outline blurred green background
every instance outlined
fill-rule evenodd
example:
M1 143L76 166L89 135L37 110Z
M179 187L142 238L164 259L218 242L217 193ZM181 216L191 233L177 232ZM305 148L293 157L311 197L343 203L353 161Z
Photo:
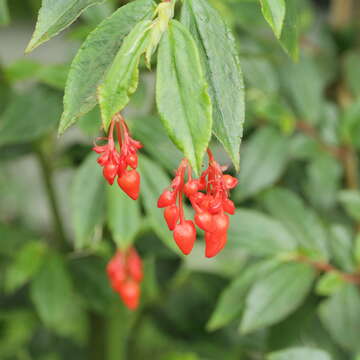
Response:
M125 112L134 137L144 144L140 166L142 177L142 202L135 205L124 198L117 207L110 200L115 189L108 189L91 152L92 141L100 132L100 118L97 107L59 139L56 130L62 110L62 97L70 62L88 33L125 1L109 1L86 10L70 28L28 55L22 55L34 28L40 0L0 0L0 359L9 360L148 360L254 360L263 359L360 360L360 295L356 282L342 274L360 274L360 202L358 157L360 149L360 5L358 0L298 1L300 59L295 63L285 54L262 15L257 0L210 0L235 32L246 88L246 120L238 188L231 194L239 209L232 219L228 247L212 260L204 259L203 241L199 240L192 254L185 259L173 250L171 235L165 228L156 201L182 156L168 139L157 116L154 100L154 73L143 68L139 88ZM109 287L104 268L115 250L114 239L133 239L145 263L145 277L141 307L136 313L129 312ZM302 256L315 268L325 264L333 266L307 275L298 259ZM215 157L222 163L230 165L229 159L214 140ZM119 222L109 230L109 208L115 211ZM74 241L86 244L86 250L74 250Z

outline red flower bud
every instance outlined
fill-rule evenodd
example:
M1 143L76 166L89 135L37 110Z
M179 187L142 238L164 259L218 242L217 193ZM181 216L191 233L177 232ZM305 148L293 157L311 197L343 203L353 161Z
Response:
M140 177L139 173L135 170L131 170L129 171L125 171L123 175L119 177L118 178L118 184L119 186L128 196L134 200L138 199L140 188Z
M196 213L194 219L197 226L203 230L207 232L211 232L215 231L215 224L213 220L213 217L209 212L205 211L201 211Z
M176 225L173 233L175 242L183 253L187 255L192 251L196 238L196 230L194 225L192 221L188 220Z
M206 233L205 236L205 256L209 258L216 256L225 246L227 241L227 233L220 233L217 232L213 233Z
M199 188L199 183L197 180L193 180L188 182L184 185L184 191L185 195L189 198L197 192Z
M173 231L174 230L176 225L179 218L179 211L178 207L174 204L165 208L164 213L164 217L168 226L169 230Z
M229 225L229 219L228 215L224 214L225 213L221 213L213 216L213 219L215 228L215 232L219 234L220 233L222 234L227 232Z
M223 201L223 210L231 215L234 215L235 213L235 206L233 202L229 199L225 199L225 201Z
M129 309L134 310L138 307L139 303L140 293L140 287L138 283L133 280L129 280L125 282L124 282L119 292L120 296L124 303Z
M117 166L113 163L110 162L106 164L103 169L103 175L110 185L112 185L116 176L117 172Z
M169 190L165 190L161 195L158 200L157 205L160 209L161 208L167 207L174 204L176 200L176 193Z
M141 282L143 278L143 273L142 262L138 254L134 248L131 248L128 255L127 260L128 272L129 270L129 276L133 278L136 282Z
M132 153L134 154L130 154L126 159L127 164L131 167L131 168L136 169L138 164L138 158L136 154L137 153Z
M232 189L236 187L238 183L238 179L227 174L225 175L223 175L223 180L227 189Z

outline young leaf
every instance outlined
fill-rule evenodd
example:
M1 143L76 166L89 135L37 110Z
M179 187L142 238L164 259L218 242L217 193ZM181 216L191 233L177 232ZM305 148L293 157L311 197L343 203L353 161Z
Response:
M46 250L44 243L37 241L27 242L27 243L19 249L14 260L10 265L6 272L5 281L5 290L9 293L13 292L19 288L32 278L34 274L38 271L42 264Z
M106 19L92 32L89 35L83 44L72 62L65 89L64 102L64 111L60 122L59 133L62 133L80 117L90 111L97 104L96 93L97 87L102 81L108 68L113 61L125 37L138 22L151 17L154 7L152 0L136 0L118 9L113 15Z
M170 248L178 253L177 247L172 237L172 233L168 229L163 217L163 210L156 207L156 205L158 198L165 188L169 187L169 179L165 172L155 163L143 156L139 160L141 179L142 180L141 187L142 200L153 229L160 239Z
M319 308L319 312L320 318L325 327L336 342L340 345L354 352L360 350L359 336L360 332L360 295L358 289L354 285L346 284L343 287L328 299L322 302Z
M286 263L279 266L274 270L264 275L252 288L246 300L246 305L244 314L241 325L241 332L248 333L253 331L276 323L283 319L299 307L309 292L315 276L315 272L309 265L298 263Z
M299 38L300 34L299 29L299 22L298 15L299 11L298 6L298 0L286 0L286 13L281 34L280 39L279 38L281 44L284 49L295 61L298 60L299 54Z
M325 274L320 277L316 285L316 294L324 296L328 296L332 294L338 290L344 283L344 279L342 277L338 272L333 271Z
M312 256L317 259L324 259L328 258L327 233L317 214L310 208L305 207L305 206L299 197L289 190L278 188L266 192L263 198L264 204L270 213L283 223L283 224L292 235L303 248L310 251Z
M164 35L161 41L158 56L156 93L157 106L163 123L171 139L186 156L196 172L200 171L204 154L208 146L211 137L212 117L212 110L210 98L208 94L206 81L202 69L199 55L196 44L188 30L179 22L172 20L169 25L168 30Z
M36 27L31 39L25 51L26 53L30 52L40 45L56 35L76 20L85 9L93 5L100 3L105 0L64 0L60 1L54 0L43 0L41 8L40 8Z
M138 231L139 231L141 223L141 217L139 203L128 197L118 186L115 185L107 188L107 221L115 242L119 248L126 249L132 244Z
M230 156L237 170L239 166L239 153L245 115L244 90L243 80L239 61L235 47L235 43L231 32L218 13L210 4L207 0L186 0L182 6L181 21L189 30L197 43L203 68L204 68L209 86L209 92L212 100L213 108L214 133Z
M229 238L235 246L242 248L247 251L252 255L261 256L277 255L278 254L290 252L296 250L296 241L294 238L280 222L254 210L239 209L233 217L233 219L230 224L229 234Z
M262 12L265 18L273 30L277 38L280 38L282 32L283 24L285 17L286 7L285 0L260 0Z
M72 191L72 207L75 231L75 246L78 248L82 248L87 245L91 244L92 239L96 228L100 225L103 219L104 209L105 182L100 168L96 161L96 154L90 154L82 164L75 175Z
M244 308L246 296L252 284L255 282L256 278L272 267L274 263L266 262L260 262L250 266L233 280L229 286L222 292L215 309L207 325L207 329L213 331L223 327L240 315Z
M277 351L267 355L266 360L305 360L303 359L310 360L332 360L329 354L322 350L309 347L296 347L290 348L285 350Z
M139 75L138 64L139 66L140 57L144 52L147 46L149 39L150 20L143 20L137 24L125 39L110 68L106 75L104 82L98 87L98 95L104 129L107 130L110 124L112 117L126 106L130 99L130 95L135 92L138 85Z
M242 154L242 159L241 170L239 176L239 186L236 188L235 197L239 199L244 199L272 185L277 181L284 171L289 158L290 139L280 134L280 132L270 127L266 127L257 131L243 147Z
M6 145L30 142L37 139L43 135L51 131L56 126L61 110L61 99L57 93L44 88L37 87L18 95L14 95L10 103L2 115L0 121L0 145ZM24 108L27 111L24 113Z

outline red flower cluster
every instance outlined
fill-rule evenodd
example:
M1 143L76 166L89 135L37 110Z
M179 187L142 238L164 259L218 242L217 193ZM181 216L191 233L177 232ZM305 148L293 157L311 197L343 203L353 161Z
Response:
M125 305L130 309L134 310L138 307L139 303L141 289L140 288L140 284L143 278L142 262L135 248L131 248L124 252L119 250L118 250L107 266L107 271L109 279L113 288L120 296Z
M96 153L101 154L97 161L103 168L103 175L110 185L112 185L117 175L118 177L117 181L119 186L128 196L134 200L138 199L140 188L140 175L136 170L138 162L137 150L142 147L141 143L131 138L128 128L123 118L120 114L116 114L112 120L107 138L98 138L101 140L107 140L107 144L100 146L97 145L92 148ZM120 151L117 149L113 135L115 125L116 127L117 137ZM127 170L129 166L131 169Z
M187 255L192 251L196 238L196 230L193 220L185 220L182 200L184 195L190 200L191 204L195 211L194 221L199 228L205 231L205 240L206 246L205 253L206 257L212 257L218 254L224 247L227 241L227 232L229 225L229 218L227 214L234 214L235 210L234 204L229 198L229 190L237 186L238 180L232 176L223 174L223 169L215 160L210 150L208 150L209 162L209 166L201 175L199 179L193 179L191 167L186 159L182 161L171 184L170 189L165 189L158 200L158 208L165 208L164 213L164 217L169 228L173 232L174 240L184 254ZM185 178L187 170L187 181L185 184Z

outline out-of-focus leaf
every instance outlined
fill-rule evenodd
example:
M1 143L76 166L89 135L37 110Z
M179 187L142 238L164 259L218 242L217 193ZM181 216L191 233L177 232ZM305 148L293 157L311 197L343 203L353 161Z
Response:
M61 111L61 99L57 93L40 87L38 88L33 88L19 95L14 95L10 103L0 118L0 145L5 145L30 142L37 139L43 135L49 132L56 127Z
M356 262L356 264L360 265L360 237L358 234L355 240L354 254L354 258Z
M360 95L360 70L358 65L360 61L360 52L351 51L346 54L344 61L344 72L346 81L349 88L355 96L359 97Z
M322 302L319 308L319 314L322 322L333 338L339 345L354 352L360 350L359 336L360 332L360 296L359 291L356 286L349 284L345 284L341 289L334 294L328 299Z
M325 82L318 70L316 63L308 56L303 55L298 63L293 63L289 61L286 65L282 67L281 72L284 85L287 91L286 93L294 106L299 118L314 124L318 123L323 110L324 101L323 94Z
M305 360L303 359L310 360L332 360L329 354L322 350L317 349L308 347L299 347L297 348L292 348L275 352L268 355L266 359L269 360Z
M360 191L356 190L342 190L339 194L339 200L344 207L349 216L351 216L354 220L359 221L360 221Z
M114 294L109 284L105 270L106 266L106 262L102 259L93 257L88 257L71 260L70 267L73 282L76 289L82 300L88 308L102 314L108 314L111 304L114 299Z
M7 310L0 313L0 324L2 331L0 342L0 357L3 359L14 358L14 357L22 347L26 346L31 339L37 323L36 317L34 313L28 310L18 308L17 310Z
M340 130L342 141L346 143L355 146L358 150L360 147L360 99L358 99L348 106L343 113L341 119L340 126Z
M113 238L119 248L126 249L134 242L136 234L137 234L141 226L141 215L139 206L139 202L133 200L128 196L116 185L107 188L107 221L113 236Z
M332 294L338 290L344 284L344 280L342 277L338 272L333 271L327 273L320 277L316 285L316 293L323 296L328 296Z
M273 30L277 38L280 38L282 32L283 24L285 17L286 9L286 5L285 0L260 0L263 15Z
M251 286L257 278L270 269L274 264L267 261L268 262L261 262L251 265L238 275L222 293L218 301L215 309L207 325L207 328L212 331L220 328L226 325L231 321L240 316L240 315L244 308L246 296Z
M54 0L43 0L41 8L40 8L36 27L31 39L25 51L30 52L40 45L59 33L77 19L80 14L87 8L93 5L100 3L105 0L64 0L60 1Z
M296 240L279 221L254 210L239 209L233 217L232 216L229 232L229 239L234 246L242 248L247 251L252 255L262 256L275 255L290 252L296 250Z
M0 223L0 254L8 256L16 256L18 249L23 246L24 243L34 241L39 241L35 235L29 231L28 231L17 226L11 226L4 224Z
M211 6L207 0L186 0L182 6L181 21L190 31L198 45L200 56L209 86L209 92L212 100L213 110L213 131L216 136L223 145L231 158L236 168L239 168L239 152L242 135L242 131L245 115L244 88L242 75L239 61L232 33L216 10Z
M143 54L148 44L150 36L150 20L143 20L137 24L125 38L123 43L107 73L102 84L98 88L98 97L101 111L103 126L105 130L107 130L114 115L121 110L128 104L131 95L135 92L138 85L139 77L139 70L138 68L141 55Z
M8 0L0 0L0 26L8 25L10 21L10 16L8 6Z
M107 2L100 4L99 5L87 8L82 14L82 18L86 21L92 25L96 25L98 24L113 13L115 9L115 5L113 2L107 1Z
M239 177L239 183L234 196L239 199L243 199L253 195L266 188L274 184L282 174L288 161L289 153L290 140L282 135L277 130L267 127L257 131L248 141L243 147L241 161L242 159Z
M81 314L81 310L78 305L74 296L70 275L63 259L58 255L54 253L48 255L40 270L35 277L31 284L30 294L31 298L40 317L46 326L58 333L66 335L75 335L74 331L80 324L78 321Z
M131 129L135 139L139 140L144 145L144 149L150 154L152 158L165 167L169 171L176 169L182 158L181 152L174 146L172 144L167 136L159 118L154 116L148 116L135 119L132 123Z
M87 38L83 44L72 62L65 90L64 101L64 109L59 130L61 134L80 117L92 109L97 103L96 95L97 87L102 81L108 68L113 61L122 43L124 38L137 23L142 20L150 17L153 9L153 4L152 0L136 0L120 8L111 16L103 21Z
M152 226L154 230L161 240L170 248L178 253L177 247L172 237L172 233L168 229L165 221L163 217L163 210L156 207L156 205L159 197L165 188L169 187L170 180L166 174L158 165L147 158L143 156L139 160L139 164L141 176L141 197Z
M348 272L352 272L355 266L353 256L353 252L352 235L350 231L342 225L335 224L331 226L330 231L329 243L331 251L332 256L339 267L344 270Z
M8 293L13 292L30 280L34 276L41 266L43 262L46 251L46 246L40 240L35 242L28 242L23 246L19 250L16 255L14 261L11 263L6 272L5 283L5 289Z
M241 325L241 332L248 333L253 331L276 323L283 319L299 307L307 295L310 290L315 277L315 271L309 266L305 264L295 263L286 263L279 266L274 270L267 273L259 280L255 284L251 289L247 297L245 309Z
M171 139L185 155L196 172L200 172L204 154L208 146L211 137L212 119L212 110L210 98L208 93L206 80L202 70L199 53L195 42L186 27L175 20L172 20L160 43L158 58L156 96L158 110L163 123Z
M281 34L281 35L279 40L282 46L289 55L295 60L297 60L299 56L299 39L300 35L299 24L299 18L298 0L286 0L286 12Z
M289 232L296 240L298 244L306 250L310 252L310 256L319 259L325 259L328 257L327 238L327 233L321 221L315 212L311 209L306 207L298 196L294 193L286 189L279 188L275 188L264 194L263 201L265 206L272 215L283 223Z
M340 184L342 172L342 167L336 159L327 153L323 152L318 152L307 167L307 174L305 186L306 193L308 197L314 205L323 210L328 210L336 204L337 198L337 193L340 187Z
M96 154L90 154L76 172L72 189L72 208L75 233L75 244L76 248L82 248L91 245L96 228L102 223L104 215L105 179L103 179L101 169L97 163L96 158Z

